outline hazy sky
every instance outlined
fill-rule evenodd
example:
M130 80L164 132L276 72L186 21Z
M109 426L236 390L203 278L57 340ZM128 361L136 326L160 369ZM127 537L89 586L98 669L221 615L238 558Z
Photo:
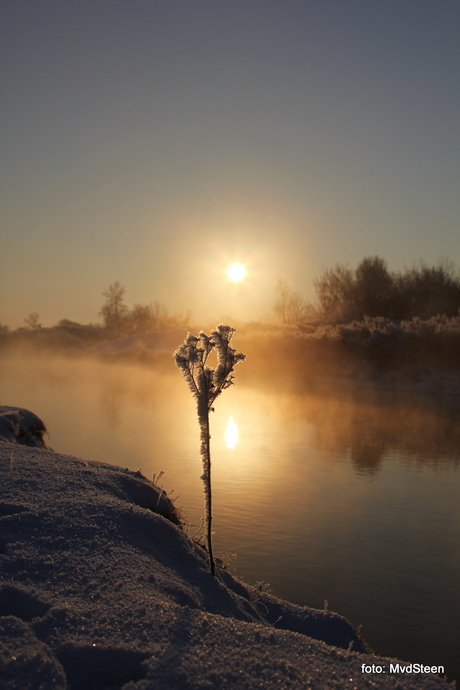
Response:
M312 299L312 280L323 269L339 261L354 266L366 255L379 254L396 270L421 258L432 264L444 256L460 264L460 106L460 1L454 0L16 0L1 0L1 169L0 322L19 327L28 313L39 312L43 325L52 325L61 318L96 323L103 300L102 290L117 279L126 287L128 305L160 300L172 311L190 308L196 321L209 315L256 318L269 310L278 277ZM235 259L247 265L249 273L244 284L228 284L224 268Z

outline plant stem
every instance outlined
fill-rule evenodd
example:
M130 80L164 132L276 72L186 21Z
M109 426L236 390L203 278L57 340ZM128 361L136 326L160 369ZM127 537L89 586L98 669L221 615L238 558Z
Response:
M209 417L209 409L206 412L206 431L205 429L206 437L205 442L206 452L206 490L207 494L206 509L207 542L211 574L215 575L215 564L213 555L212 540L212 504L211 481L211 467L210 444Z

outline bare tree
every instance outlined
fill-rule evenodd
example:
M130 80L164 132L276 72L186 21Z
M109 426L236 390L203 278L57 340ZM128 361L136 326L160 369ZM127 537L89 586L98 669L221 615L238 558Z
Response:
M33 330L37 330L35 329L41 328L41 324L39 323L39 319L40 317L38 313L31 313L26 317L24 319L25 327L28 329Z
M109 285L107 289L102 292L106 300L99 313L103 318L105 327L116 332L118 336L123 332L128 312L128 309L124 303L124 296L127 289L117 281Z
M281 278L277 283L275 299L272 306L273 311L281 323L297 323L306 320L309 316L310 308L308 304L302 297L300 293L291 289Z

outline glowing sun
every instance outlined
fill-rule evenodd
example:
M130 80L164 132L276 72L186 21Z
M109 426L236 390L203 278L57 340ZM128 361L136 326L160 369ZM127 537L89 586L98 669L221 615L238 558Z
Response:
M247 272L245 267L239 263L233 263L228 267L227 271L227 275L230 280L235 281L241 281L245 277Z

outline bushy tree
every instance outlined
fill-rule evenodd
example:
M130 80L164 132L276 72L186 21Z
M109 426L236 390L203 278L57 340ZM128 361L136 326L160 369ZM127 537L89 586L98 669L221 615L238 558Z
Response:
M319 310L323 318L330 320L350 320L357 318L355 304L354 306L355 286L353 271L344 265L337 263L332 269L325 269L319 277L313 281L319 304Z
M56 325L57 328L62 328L66 329L75 328L83 328L83 325L77 322L67 319L60 319Z
M372 317L381 316L392 317L393 302L395 289L394 286L394 277L389 273L386 262L378 256L372 257L365 257L356 268L354 274L354 284L353 288L355 305L359 313L359 318L366 316Z
M455 316L459 313L460 303L460 278L453 264L447 261L440 261L437 266L431 267L422 262L416 266L401 273L391 273L382 257L364 257L355 270L340 264L324 271L314 282L322 318L331 322L343 323L354 320L362 320L365 316L372 317L381 316L396 319L409 319L416 316L427 318L439 314Z
M130 311L127 319L128 323L128 330L130 334L145 333L156 329L157 322L152 305L147 305L135 304L133 308Z
M156 300L155 302L147 305L135 304L127 315L127 329L130 334L143 333L150 331L161 330L167 330L187 327L190 319L190 313L188 312L184 315L173 315L169 314L165 306Z
M455 269L455 265L447 260L440 260L437 266L429 266L422 261L403 273L397 275L395 280L397 285L401 310L405 318L411 318L417 316L427 318L439 314L444 314L451 317L459 314L460 304L460 276Z

